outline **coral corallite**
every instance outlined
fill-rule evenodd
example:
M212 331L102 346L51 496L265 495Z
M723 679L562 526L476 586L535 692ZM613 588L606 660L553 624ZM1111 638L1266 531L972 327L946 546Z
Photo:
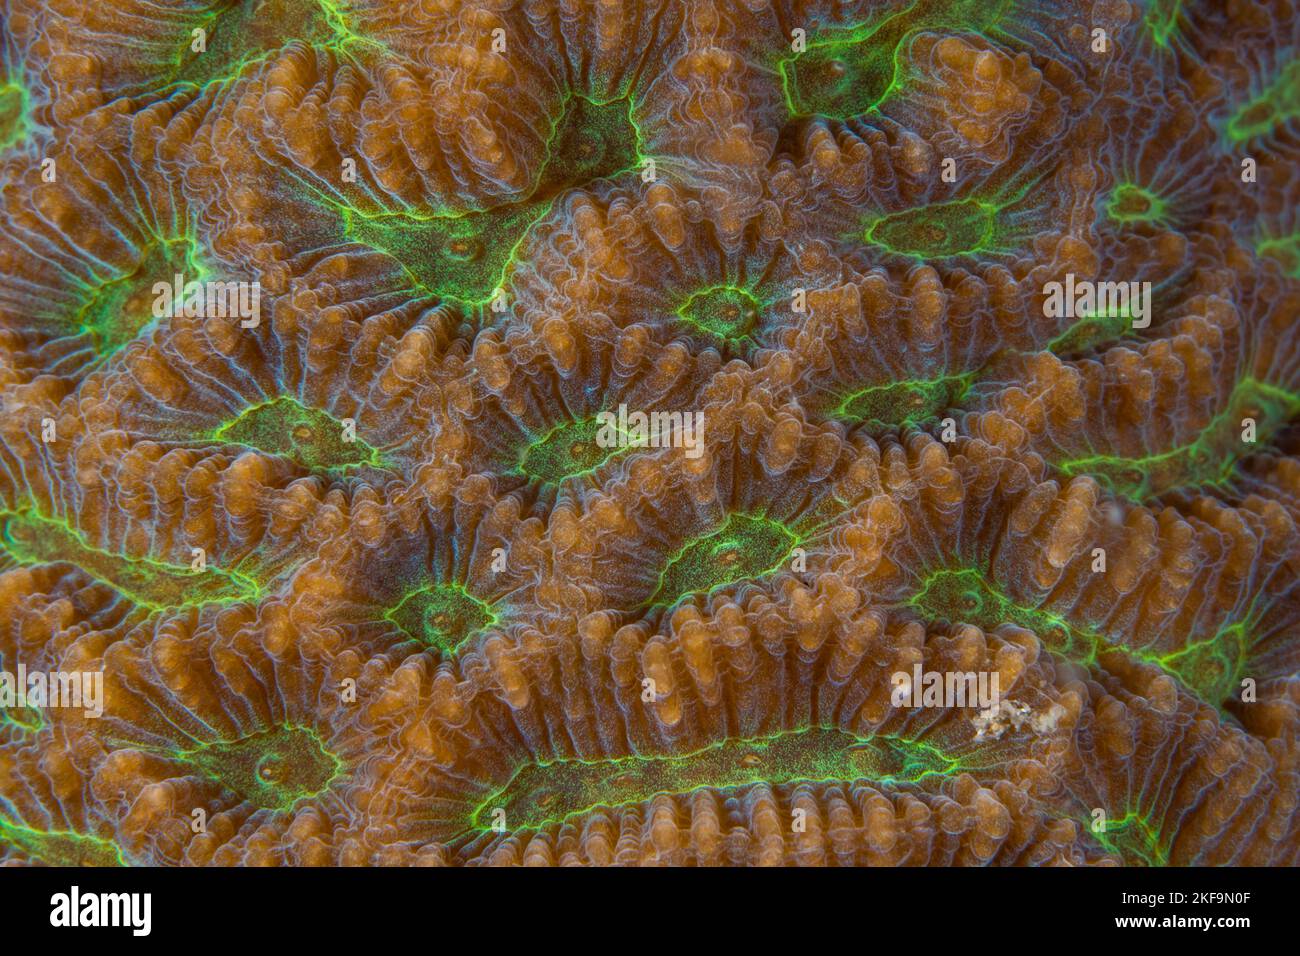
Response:
M444 0L249 0L243 3L0 0L0 863L167 865L1294 865L1300 862L1300 26L1292 1L1018 0Z

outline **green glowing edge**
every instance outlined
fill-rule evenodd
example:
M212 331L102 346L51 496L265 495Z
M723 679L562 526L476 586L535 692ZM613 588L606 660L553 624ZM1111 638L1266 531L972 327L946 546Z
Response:
M301 183L343 219L343 235L349 240L384 253L395 259L416 290L474 309L481 309L490 305L507 286L509 277L520 259L519 253L534 226L548 215L561 195L575 188L584 188L592 183L610 179L644 167L648 159L642 130L633 118L636 105L628 93L600 100L569 90L561 100L561 109L551 121L545 147L545 157L539 166L528 189L528 198L487 207L455 210L445 207L430 211L412 210L366 214L321 192L309 183ZM434 281L427 281L419 276L392 251L355 237L357 221L426 223L441 220L459 220L469 216L495 213L503 215L515 211L532 214L512 245L496 278L495 287L490 294L476 298L449 294ZM627 122L634 133L636 158L629 166L578 185L570 185L543 199L534 198L547 179L555 158L556 140L561 134L569 103L577 97L594 107L605 107L627 101Z
M31 130L31 97L26 87L19 83L6 83L0 84L0 98L11 96L16 92L17 100L16 117L10 135L6 138L0 141L0 151L7 151L25 140Z
M605 467L618 458L638 449L630 444L608 449L608 454L599 462L591 467L565 473L558 478L553 478L536 471L530 471L525 465L532 450L549 442L558 434L567 429L592 423L598 421L598 416L558 424L552 427L540 437L525 445L516 465L510 473L538 481L547 486L556 487L571 479L590 475ZM616 423L611 426L618 432ZM626 436L626 432L619 431L619 434Z
M1 547L18 563L26 566L66 563L78 568L92 579L113 589L137 605L154 612L172 609L231 603L258 602L265 596L262 587L252 578L237 572L208 566L203 572L195 572L183 566L169 564L149 558L130 558L88 545L81 533L62 520L51 518L34 511L0 511L0 520L4 525ZM185 581L211 576L220 579L233 593L204 599L192 599L177 603L160 603L147 597L131 587L67 558L49 559L27 550L26 546L12 537L10 523L14 519L52 526L51 533L70 538L72 546L88 553L141 568L145 572L181 579L181 587Z
M1230 692L1237 687L1249 657L1250 643L1244 636L1253 626L1256 615L1254 609L1242 620L1223 625L1215 635L1174 651L1158 654L1114 642L1093 628L1073 624L1063 616L1050 610L1017 604L995 585L987 572L977 568L941 568L931 571L904 604L924 619L971 623L987 631L998 625L990 622L1017 624L1044 638L1059 634L1062 640L1044 640L1043 646L1055 656L1091 668L1097 667L1101 655L1114 653L1143 664L1154 666L1170 677L1197 699L1214 708L1222 717L1228 714L1224 707ZM1233 634L1238 654L1234 657L1210 653L1223 664L1223 677L1207 687L1179 664L1186 658L1193 666L1208 653L1222 648L1227 634ZM971 618L961 618L961 609L927 605L926 600L937 581L952 583L942 594L952 592L975 597L979 604Z
M247 53L232 61L225 70L216 72L211 79L201 82L177 78L184 72L193 41L192 33L193 29L203 29L206 35L213 35L212 25L237 8L228 5L223 8L213 9L181 31L186 38L168 63L170 79L161 87L161 93L176 89L204 91L213 86L223 86L241 77L251 67L269 60L298 36L285 36L283 44ZM340 8L337 0L308 0L323 16L324 24L332 35L331 40L309 44L313 49L330 51L360 65L360 59L351 52L352 47L363 47L377 51L383 59L411 61L385 44L353 32L348 24L347 16ZM295 29L310 21L305 17ZM192 54L198 58L207 54Z
M1172 221L1168 203L1154 191L1131 181L1124 181L1116 183L1104 198L1104 211L1109 220L1122 226L1127 226L1134 223L1146 223L1162 228L1168 228ZM1135 195L1146 203L1149 211L1143 213L1125 213L1122 209L1125 197Z
M136 263L137 270L144 266L154 248L169 249L174 246L182 246L182 264L180 268L187 282L205 282L215 273L201 262L200 256L201 250L198 242L193 236L181 235L169 238L150 230L148 247ZM88 319L95 311L101 295L110 287L131 279L133 274L96 282L93 286L87 284L83 304L76 314L78 325L77 334L86 335L97 343L105 336L97 323ZM99 361L105 360L133 341L137 340L156 328L159 320L151 316L131 337L108 347L95 349ZM174 274L156 277L158 281L172 282Z
M1300 231L1286 235L1261 237L1255 244L1255 254L1262 258L1272 258L1282 266L1284 274L1293 279L1300 279Z
M497 614L494 605L473 596L463 584L457 582L450 584L429 584L405 593L398 603L384 611L382 618L406 635L410 641L430 650L437 650L449 655L453 655L478 635L498 625L503 618ZM455 643L431 641L423 635L417 635L401 622L404 607L410 602L416 600L422 595L441 590L449 591L474 604L486 621L471 630ZM419 618L423 620L424 615L422 611Z
M999 235L998 217L1005 211L1020 204L1043 178L1041 174L1023 178L1018 184L1014 179L993 190L994 196L999 198L989 199L974 195L915 206L891 212L881 212L862 218L859 231L840 236L847 243L863 243L883 250L888 254L915 263L942 262L953 260L1011 255L1022 237L1017 228L1008 229L1005 235ZM883 223L927 210L942 210L950 207L967 205L978 207L985 217L985 225L977 245L957 252L933 254L896 248L884 241L873 238L875 232Z
M904 379L868 387L846 394L833 408L830 414L835 419L846 422L871 424L888 428L913 426L933 420L943 411L958 404L966 398L977 376L978 372L964 372L954 375L948 375L930 379ZM859 416L850 412L848 407L865 396L877 393L891 392L896 390L930 397L920 414L908 414L896 420L883 419L877 416ZM943 407L936 407L941 399Z
M1063 461L1056 466L1067 476L1088 475L1098 480L1115 495L1137 502L1177 489L1213 487L1228 488L1241 457L1227 456L1213 472L1192 478L1156 492L1151 487L1148 472L1152 466L1184 457L1191 459L1238 414L1238 403L1244 391L1254 389L1264 397L1275 399L1287 406L1289 416L1300 413L1300 396L1258 379L1247 377L1238 382L1223 409L1201 431L1196 439L1163 452L1137 458L1103 455L1086 456ZM1122 481L1117 475L1122 472L1141 473L1141 482Z
M784 523L756 514L747 514L739 516L759 520L779 530L789 543L788 547L774 563L763 571L753 574L746 574L702 588L681 593L668 600L659 599L665 588L665 577L676 562L688 551L702 542L721 533L733 517L737 517L741 513L731 513L720 525L711 532L688 539L665 563L658 575L656 588L653 595L642 607L669 609L686 599L696 595L708 595L743 582L758 580L775 572L785 564L790 555L802 542L799 536Z
M225 445L249 448L260 453L288 459L302 467L315 472L330 474L342 474L352 470L367 468L389 469L393 465L381 451L358 437L352 444L369 452L363 460L326 466L313 466L288 453L271 451L239 440L226 437L245 417L258 411L282 403L290 404L298 411L308 414L316 413L324 416L341 425L340 421L323 409L304 405L292 396L280 395L262 402L247 406L236 416L224 422L208 433L201 436L199 440Z
M1280 125L1300 116L1300 60L1293 59L1279 69L1276 76L1256 95L1241 105L1226 121L1223 131L1230 144L1237 145L1271 134ZM1266 119L1252 122L1247 118L1265 106Z
M9 727L15 728L17 733L27 736L38 733L48 726L45 715L40 709L28 705L23 707L0 707L0 728ZM23 719L18 716L18 711L27 711L31 719Z
M87 851L87 855L92 863L66 862L63 856L58 857L55 866L127 866L128 862L122 849L115 842L73 831L48 831L36 829L13 822L0 815L0 846L11 846L30 861L45 862L55 858L53 854L39 852L39 847L43 844L62 842ZM79 856L75 851L72 856L75 861Z
M286 723L268 729L247 734L233 741L220 740L203 743L196 747L186 750L171 750L136 746L135 748L158 753L166 758L193 766L201 776L217 784L224 792L232 794L239 799L240 803L256 807L260 810L278 814L291 811L304 801L312 800L329 791L334 783L346 775L346 766L340 757L325 746L320 734L313 728L293 723ZM245 742L265 733L284 732L290 733L298 731L303 732L327 759L331 768L327 777L318 789L300 793L278 804L270 805L262 804L236 789L218 773L212 771L201 755Z
M1000 34L999 26L1019 0L940 0L930 5L940 9L925 11L932 16L921 16L919 23L901 30L893 47L891 80L881 95L865 109L851 114L823 114L803 108L806 104L796 102L797 92L792 89L790 64L810 51L838 47L855 47L868 42L879 33L926 4L928 0L914 0L904 8L889 13L879 20L848 27L831 27L826 33L808 42L803 53L789 53L778 58L776 66L787 114L792 120L818 116L843 120L876 112L903 87L906 77L902 65L903 52L918 33L946 30L957 33ZM975 22L969 22L974 12Z
M711 328L689 314L692 304L698 300L718 292L732 293L751 304L756 314L760 315L772 305L771 301L761 300L748 288L726 283L719 283L698 290L687 297L674 313L680 321L711 339L730 344L752 343L756 341L754 331L757 331L758 320L755 321L756 330L737 336L723 334Z
M881 744L888 748L918 751L920 755L905 759L905 766L922 767L915 775L847 778L796 773L778 780L760 776L731 784L703 784L680 790L658 790L615 802L597 802L558 815L508 828L508 832L536 831L602 809L616 809L643 804L661 795L684 797L703 791L734 793L756 786L785 786L869 781L896 788L917 787L930 778L946 779L963 770L962 758L951 757L932 744L893 735L883 735L869 738L855 738L857 742L846 750ZM701 756L733 748L759 747L817 732L840 732L846 737L854 736L834 727L807 727L756 738L728 738L687 754L673 755L635 756L597 760L576 759L541 761L519 767L508 783L478 804L469 815L470 831L495 832L490 823L481 822L498 806L518 776L533 767L543 770L561 767L615 767L639 764L675 765L697 761ZM927 765L926 756L929 762L943 769L932 769Z
M1178 36L1182 14L1182 0L1148 0L1148 11L1143 21L1156 45L1166 50L1172 46L1171 39Z
M1094 831L1090 817L1079 818L1084 833L1109 854L1117 856L1127 863L1135 858L1152 867L1166 867L1169 863L1170 849L1162 842L1159 832L1154 830L1145 815L1130 811L1118 820L1107 820L1103 832Z

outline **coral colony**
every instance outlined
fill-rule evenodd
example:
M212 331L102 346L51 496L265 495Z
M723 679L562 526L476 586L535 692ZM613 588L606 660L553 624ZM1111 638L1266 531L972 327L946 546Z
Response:
M862 0L491 0L258 0L219 4L125 0L0 0L0 863L81 865L588 864L758 865L1272 865L1300 863L1300 21L1286 0ZM74 886L61 925L85 918Z

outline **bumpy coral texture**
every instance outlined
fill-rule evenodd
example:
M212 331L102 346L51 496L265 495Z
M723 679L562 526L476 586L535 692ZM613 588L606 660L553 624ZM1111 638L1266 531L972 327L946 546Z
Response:
M0 0L0 670L104 672L104 715L42 705L0 710L0 862L18 864L1295 865L1300 859L1300 328L1300 19L1293 0L623 0ZM700 447L601 447L596 416L620 409L704 414ZM155 282L260 282L261 321L154 309ZM893 674L997 673L1000 709L896 703ZM1055 317L1045 287L1073 281L1151 283L1150 324L1118 309Z

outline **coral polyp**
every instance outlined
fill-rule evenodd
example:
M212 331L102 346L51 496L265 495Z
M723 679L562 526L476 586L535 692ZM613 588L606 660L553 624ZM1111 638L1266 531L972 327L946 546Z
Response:
M719 339L736 340L747 338L755 328L764 306L747 290L724 286L719 286L693 293L678 309L676 314L684 321Z
M20 84L0 82L0 150L8 149L25 139L27 128L28 97L26 91Z
M798 536L785 525L760 515L732 514L716 530L692 539L670 560L660 575L660 582L652 601L656 603L671 603L692 593L705 592L745 579L760 576L780 566L798 542Z
M607 427L597 415L580 420L557 425L545 434L526 446L519 463L519 471L547 483L558 484L568 478L590 472L626 450L626 446L621 448L616 445L606 446L601 442L602 431Z
M385 612L385 617L390 620L411 638L428 646L453 651L471 636L497 621L489 606L458 586L437 584L423 587L404 596L396 606Z
M209 742L177 754L177 759L191 764L226 788L253 805L267 809L289 809L301 800L317 796L328 788L341 769L340 761L323 747L315 734L305 728L285 726L270 729L238 740Z
M531 764L521 769L505 789L489 798L475 814L473 824L487 830L498 812L515 826L532 829L599 807L615 807L645 802L657 794L686 793L701 789L733 790L760 783L783 785L804 781L869 779L883 782L914 784L957 772L961 763L924 744L880 737L863 740L837 729L807 729L755 740L727 740L698 752L669 756L638 756L599 762L577 761Z
M205 566L201 568L167 563L148 557L132 557L103 550L88 544L81 533L57 520L29 511L0 515L3 525L0 547L7 556L21 564L68 563L110 586L137 604L152 609L175 608L225 601L256 600L259 594L258 583L242 573Z
M304 406L293 398L281 396L267 402L246 408L235 418L225 423L212 433L212 439L219 442L247 445L274 454L284 455L309 468L327 469L379 464L381 460L378 452L355 434L355 422L340 422L323 410Z
M869 12L861 25L837 26L813 37L806 47L780 62L789 110L796 115L826 115L844 119L877 109L907 81L905 61L907 43L920 31L980 32L993 29L1014 5L1014 0L991 0L982 3L969 0L909 0L900 4L890 4Z

